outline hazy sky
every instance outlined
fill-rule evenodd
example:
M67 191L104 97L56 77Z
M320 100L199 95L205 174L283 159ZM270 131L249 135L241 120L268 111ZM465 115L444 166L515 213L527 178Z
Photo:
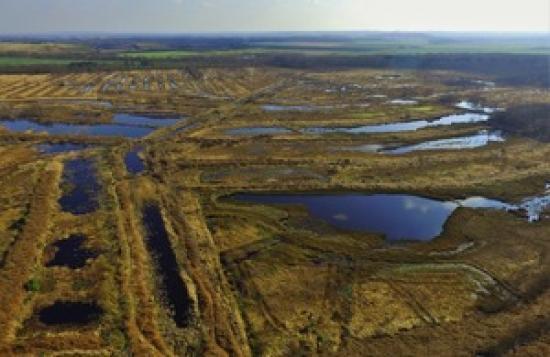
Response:
M0 33L75 31L138 32L170 32L306 30L431 30L486 31L538 31L550 32L550 0L0 0Z

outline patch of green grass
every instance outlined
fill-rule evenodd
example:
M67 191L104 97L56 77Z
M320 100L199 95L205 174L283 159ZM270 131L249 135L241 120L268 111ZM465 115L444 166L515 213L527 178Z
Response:
M25 286L26 290L30 292L39 292L41 289L41 285L39 280L34 278L30 280L25 284Z

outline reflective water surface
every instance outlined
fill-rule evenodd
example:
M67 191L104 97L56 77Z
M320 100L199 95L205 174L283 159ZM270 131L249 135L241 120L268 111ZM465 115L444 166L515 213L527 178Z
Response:
M356 134L385 133L413 131L429 127L446 126L456 124L468 124L488 121L490 115L479 113L464 113L462 114L454 114L442 117L433 121L421 120L397 123L359 126L355 127L311 127L302 129L301 131L306 134L315 134L338 133Z
M317 195L301 194L292 195L282 194L235 194L231 199L244 202L267 204L297 204L305 206L310 214L315 217L323 220L336 227L347 230L380 233L384 234L390 240L428 240L432 239L440 234L444 224L453 211L459 206L455 203L438 201L410 195L374 194L376 195L354 194L321 194Z
M125 113L118 113L113 116L113 121L117 124L132 126L141 126L145 127L158 128L173 125L185 119L181 118L173 118L159 117L151 115L141 115Z
M142 150L142 148L135 148L127 153L124 158L125 165L128 172L135 175L139 174L145 170L145 165L139 154Z
M393 194L257 194L240 193L230 196L231 200L242 202L275 205L303 205L313 217L320 219L338 228L353 231L377 233L384 234L389 241L409 240L428 241L440 235L449 216L459 207L463 207L475 209L489 209L510 211L527 210L529 222L538 220L544 208L550 207L550 195L545 197L526 200L520 205L514 205L499 201L482 197L471 197L466 199L453 201L442 201L411 195Z
M79 158L65 162L64 166L62 186L64 192L63 196L59 199L59 203L63 211L72 213L76 215L86 214L93 212L99 208L99 199L98 195L101 187L98 181L96 170L92 160Z
M505 140L501 133L494 132L483 131L475 135L460 137L434 140L412 145L399 147L394 149L382 150L383 153L396 154L402 154L416 151L439 150L449 150L472 149L485 146L492 142L502 142Z
M28 131L40 133L44 132L51 135L69 135L92 136L106 136L111 137L115 136L131 138L140 138L149 134L155 130L154 128L146 127L115 124L99 124L95 125L73 124L56 123L50 124L43 124L31 120L21 119L16 120L0 120L0 124L10 131L17 132L24 132Z
M37 147L39 152L46 154L53 154L71 152L84 150L90 146L86 144L68 143L58 143L56 144L39 144Z

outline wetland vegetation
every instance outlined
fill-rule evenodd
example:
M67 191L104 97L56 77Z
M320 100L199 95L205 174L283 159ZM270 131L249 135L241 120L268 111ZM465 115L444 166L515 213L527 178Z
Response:
M267 356L359 355L378 356L546 355L550 320L550 195L548 57L546 38L450 39L444 34L355 34L263 35L244 37L191 36L92 38L24 42L20 39L0 43L0 317L0 355Z

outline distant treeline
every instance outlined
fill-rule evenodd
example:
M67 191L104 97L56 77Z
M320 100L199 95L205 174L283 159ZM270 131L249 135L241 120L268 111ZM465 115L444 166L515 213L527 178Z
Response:
M524 105L513 107L505 111L494 114L490 121L491 127L499 129L511 134L528 137L545 142L550 142L550 103L538 103L536 104Z
M350 68L408 69L419 70L452 70L468 72L495 77L500 84L513 85L529 85L550 88L550 59L544 55L492 54L448 54L443 55L382 55L360 56L303 56L281 55L273 56L268 60L268 64L281 67L296 68L327 68Z
M121 58L114 55L90 55L72 59L68 65L27 65L4 67L0 68L0 72L21 72L28 73L51 72L82 72L104 70L158 69L174 69L190 67L225 67L268 66L298 69L337 70L365 68L386 69L437 70L449 70L465 72L492 77L498 84L516 86L532 86L550 88L550 60L547 55L507 54L450 54L402 55L320 55L290 54L249 54L231 55L219 54L211 56L207 55L200 55L181 58L163 58L157 59L135 58Z

